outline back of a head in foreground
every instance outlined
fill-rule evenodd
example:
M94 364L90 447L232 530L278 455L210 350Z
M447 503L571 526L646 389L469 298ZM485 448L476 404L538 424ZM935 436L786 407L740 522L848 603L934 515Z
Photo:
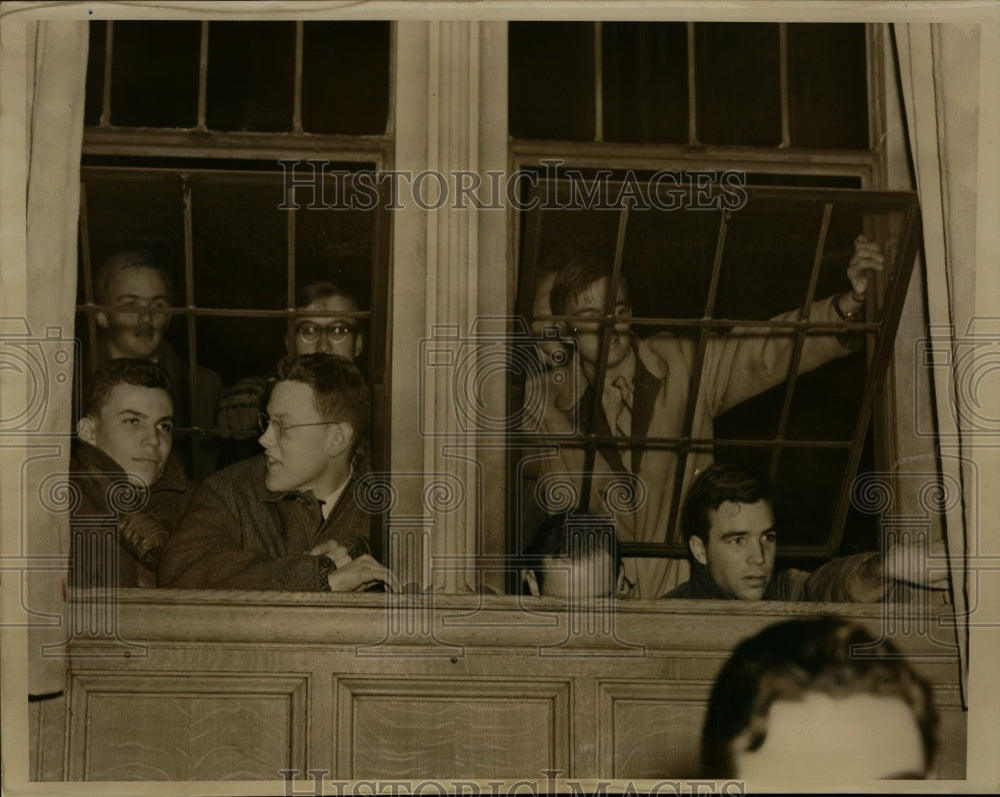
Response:
M798 705L844 705L844 699L866 696L884 699L882 703L896 707L899 702L908 709L916 728L912 732L918 758L923 764L913 776L926 777L935 753L935 721L930 688L888 640L878 641L861 626L832 616L792 620L774 624L740 643L717 677L711 696L702 735L702 774L713 777L746 777L739 762L741 755L756 753L766 744L773 719L772 708L776 703ZM870 749L872 745L899 743L897 739L881 739L873 728L855 728L854 740L840 736L822 743L819 750L777 751L782 771L769 774L781 778L803 759L814 758L832 764L830 743L842 746L859 743L872 733L876 738L866 740L865 756L878 757L882 751ZM822 717L810 717L807 727L821 733L825 726ZM845 749L849 761L839 772L846 773L850 768L852 750ZM888 766L893 753L887 747L882 758ZM802 733L795 740L804 741Z

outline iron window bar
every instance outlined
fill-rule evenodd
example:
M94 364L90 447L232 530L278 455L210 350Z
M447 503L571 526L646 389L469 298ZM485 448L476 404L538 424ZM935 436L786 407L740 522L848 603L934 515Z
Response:
M589 503L594 465L598 449L593 432L603 412L602 398L607 372L607 361L611 340L611 329L606 326L602 330L598 369L595 377L593 406L588 426L588 444L585 449L585 462L579 506L580 511L585 511ZM614 319L614 313L617 302L617 288L620 276L631 201L626 201L619 216L616 243L612 271L609 278L606 292L603 323L609 318Z
M690 437L693 426L697 398L699 394L705 355L709 340L709 329L703 326L699 331L697 347L690 375L688 390L688 399L682 424L682 439ZM709 288L705 304L703 318L711 318L714 312L730 216L728 211L721 214L713 262ZM689 446L683 444L679 450L676 471L682 477L676 479L672 488L672 500L667 527L669 535L676 526L683 483L682 476L686 468Z
M804 304L799 312L801 319L808 318L810 308L814 299L833 209L832 203L827 202L825 205ZM784 439L787 429L805 338L800 329L796 334L791 361L786 379L786 389L781 413L776 434L777 439ZM776 480L781 449L773 453L768 477L772 482Z

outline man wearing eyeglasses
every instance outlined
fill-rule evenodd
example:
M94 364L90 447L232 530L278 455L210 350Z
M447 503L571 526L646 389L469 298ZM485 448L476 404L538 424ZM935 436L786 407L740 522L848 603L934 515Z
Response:
M359 370L345 358L325 352L283 358L265 412L259 415L261 455L235 464L215 474L202 484L164 553L159 570L160 587L312 591L354 591L380 583L395 584L392 574L369 555L370 516L355 500L356 468L363 458L370 421L370 403L367 385Z
M525 391L526 395L543 396L543 405L531 408L527 429L568 439L588 433L621 440L600 443L590 471L593 475L588 510L599 515L615 514L619 542L659 543L667 541L674 486L681 461L676 448L646 446L645 438L713 438L712 419L739 403L782 382L787 376L795 337L776 330L712 337L708 342L692 416L688 419L688 394L697 351L691 340L664 331L639 340L632 331L628 287L622 275L614 286L613 319L606 320L612 287L609 263L595 255L572 258L557 274L550 295L553 314L577 317L566 323L578 354L569 364L538 377L546 383ZM868 285L868 271L884 268L879 244L859 235L847 272L852 290L812 303L810 320L838 323L859 320ZM624 558L621 597L660 598L689 578L688 563L681 558ZM542 477L552 486L565 479L578 494L588 465L584 446L563 444L556 455L539 460ZM803 374L830 360L850 354L862 341L833 334L807 336L801 352L798 371ZM683 484L689 483L696 470L711 465L711 452L694 450L684 461ZM623 473L636 486L632 511L618 511ZM602 395L595 397L603 349L607 349ZM562 372L572 367L580 370L576 379ZM796 311L778 319L796 320Z
M289 356L320 352L334 354L353 361L362 355L365 343L365 335L359 318L355 315L360 309L357 301L352 294L332 282L324 280L310 283L300 290L296 298L296 308L303 313L297 318L294 336L284 338ZM232 438L223 457L227 463L254 456L259 450L253 435L256 429L257 415L265 406L267 395L275 380L273 375L243 378L222 392L217 411L217 428ZM320 312L325 315L309 315Z

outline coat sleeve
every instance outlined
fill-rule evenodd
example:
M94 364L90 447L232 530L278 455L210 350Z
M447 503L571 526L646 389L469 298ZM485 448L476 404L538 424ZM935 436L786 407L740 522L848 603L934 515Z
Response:
M321 589L320 576L321 558L301 553L277 556L264 549L243 547L241 538L242 518L239 503L227 490L225 480L209 479L197 490L185 515L168 541L159 565L158 582L159 587L179 588L317 591ZM253 500L247 502L256 511Z
M776 587L774 599L789 601L837 602L859 602L859 595L875 593L882 595L881 585L863 581L865 570L862 565L871 558L880 555L876 552L867 552L844 557L835 558L824 564L811 573L794 569L782 570L776 577Z
M795 339L794 331L789 329L747 328L737 327L723 337L710 340L706 352L702 381L702 387L712 416L717 416L734 406L787 380ZM848 355L854 351L839 341L836 334L806 335L804 343L798 373L806 373L834 359ZM839 321L832 308L833 296L813 303L810 308L809 320L818 322ZM772 321L795 321L798 316L798 310L775 316Z

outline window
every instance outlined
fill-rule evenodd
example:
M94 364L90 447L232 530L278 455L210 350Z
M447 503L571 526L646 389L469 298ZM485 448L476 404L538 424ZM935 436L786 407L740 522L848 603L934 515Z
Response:
M525 22L509 24L511 168L522 171L521 209L516 214L516 312L538 328L573 324L574 318L537 318L536 285L552 267L581 253L596 255L628 282L632 332L640 339L669 330L692 354L690 386L677 387L682 423L671 435L619 438L630 459L671 454L659 533L653 538L629 532L622 553L640 558L687 554L677 527L679 506L693 471L711 459L742 461L776 480L785 509L781 552L789 564L878 547L875 517L856 510L849 489L855 477L884 457L870 424L876 384L885 368L917 242L915 197L877 193L884 172L877 143L884 122L870 86L882 85L877 29L859 25L687 23ZM797 363L804 344L838 333L835 325L800 321L779 333L769 318L850 288L844 273L859 232L882 243L890 263L865 308L864 344L855 352L808 373L785 372L779 385L723 410L707 438L695 434L705 358L728 341L785 337ZM531 429L511 440L520 447L510 458L510 550L519 554L544 514L545 492L556 487L544 458L558 451L569 471L619 470L611 433L590 399L573 432ZM611 297L592 322L603 331L590 395L602 395L612 329L623 327ZM595 507L592 491L606 489L599 476L577 475L573 499L565 492L548 508ZM512 378L512 403L534 401L530 368ZM574 342L564 327L559 342L571 362Z
M190 474L203 477L225 462L254 450L258 431L217 429L212 384L230 386L242 378L271 373L296 328L295 291L316 280L329 279L357 298L356 323L366 331L366 345L358 362L374 391L373 463L384 463L388 442L384 433L390 223L381 187L372 181L361 199L358 177L391 167L393 122L391 105L392 25L386 22L116 22L92 22L84 142L78 335L85 340L91 369L101 356L101 295L94 278L102 261L122 250L140 250L169 273L173 287L167 342L181 364L181 405L175 437Z
M557 364L570 363L566 381L587 378L571 364L590 360L585 347L601 354L592 382L567 385L577 404L564 403L566 424L530 422L522 437L524 470L539 463L543 476L526 479L521 500L529 507L535 498L550 509L596 508L603 513L630 513L586 493L598 489L599 473L640 474L636 501L653 504L651 474L668 476L660 525L666 536L661 541L623 544L624 555L685 555L677 520L683 489L694 467L703 467L709 458L742 462L781 485L787 517L780 523L784 555L836 555L851 506L851 484L861 458L876 384L883 374L917 245L917 205L913 195L821 189L746 187L737 208L719 207L736 195L704 194L714 207L684 211L654 209L655 198L645 192L614 210L567 205L574 193L573 180L545 182L528 199L539 201L526 217L521 305L531 323L564 324L569 333L551 334ZM670 404L655 386L643 435L633 414L630 434L613 433L593 396L605 394L614 349L627 332L625 317L632 332L647 343L666 330L676 345L655 347L669 366L674 349L687 360L673 362L674 372L652 374L666 380L678 403ZM533 316L534 300L548 263L575 258L581 252L597 252L624 278L629 290L601 307L588 307L575 316ZM898 230L887 247L892 254L863 324L847 325L828 312L810 315L809 308L831 294L843 292L855 235L864 230ZM730 378L711 369L745 367L737 348L764 349L765 345L786 352L771 387L753 389L754 373ZM858 335L857 350L803 373L810 351L849 329ZM527 417L537 419L557 382L536 380L522 392ZM708 407L730 409L716 416L714 435L701 417ZM698 186L671 187L673 195L699 196ZM608 180L609 195L618 196L628 183ZM545 465L556 447L561 458L553 473ZM788 231L779 240L759 231L778 228ZM782 311L800 311L799 316L772 320ZM726 395L716 395L717 384L726 384ZM661 412L677 416L658 424ZM560 470L576 478L557 479ZM728 395L747 396L736 404ZM591 483L581 475L596 471Z

